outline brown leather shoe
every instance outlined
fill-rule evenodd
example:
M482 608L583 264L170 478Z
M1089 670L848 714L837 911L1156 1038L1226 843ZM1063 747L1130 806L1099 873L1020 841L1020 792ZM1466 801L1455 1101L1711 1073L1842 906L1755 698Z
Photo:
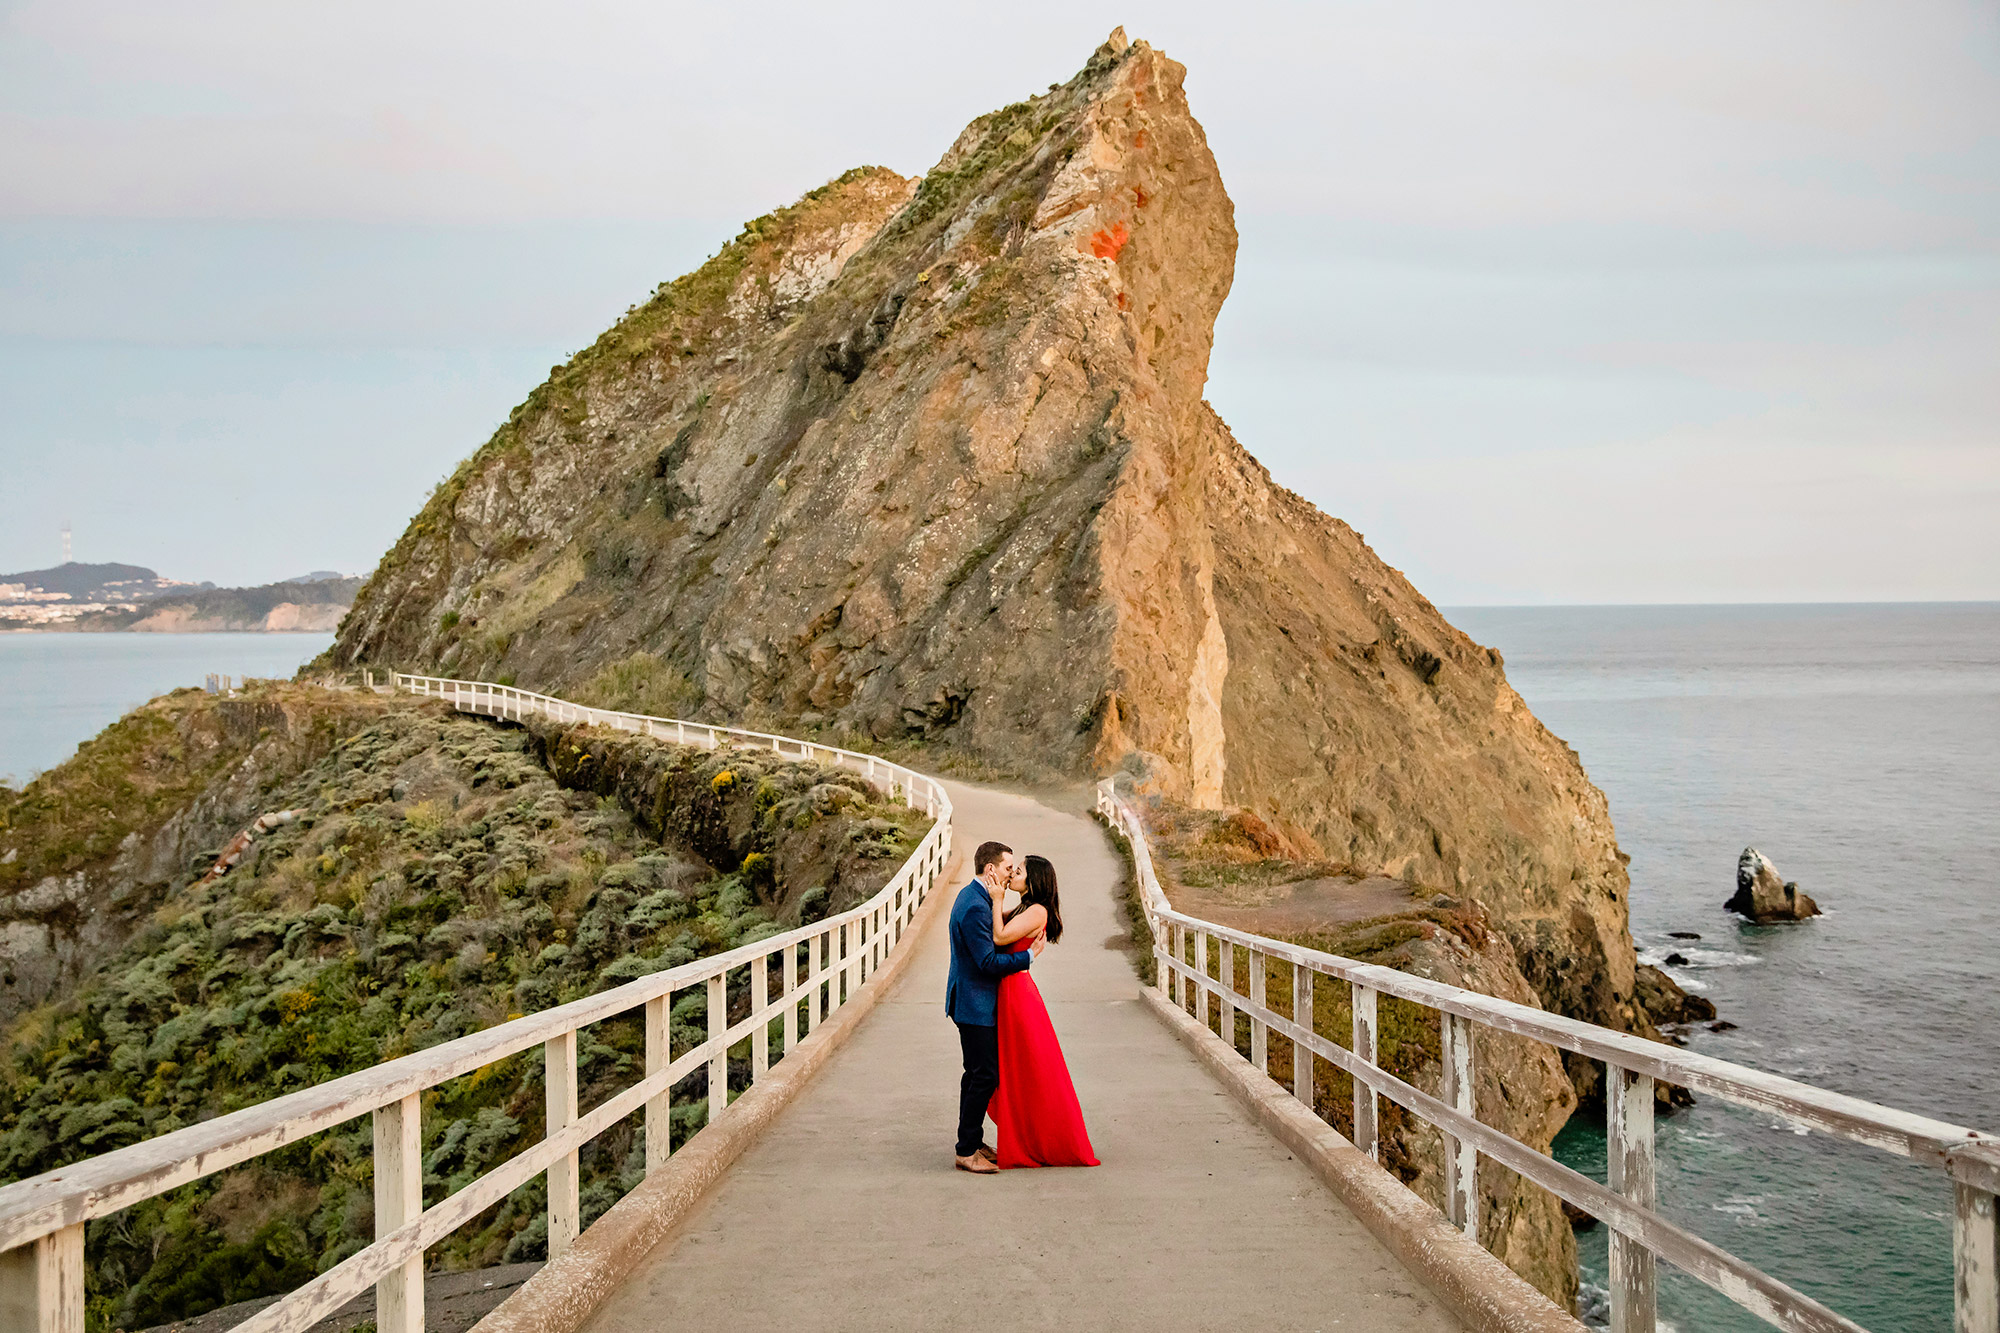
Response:
M967 1156L955 1156L954 1162L957 1169L975 1174L997 1174L999 1170L998 1166L975 1150L974 1154Z
M983 1157L997 1166L997 1151L989 1145L982 1143L976 1151L976 1155Z

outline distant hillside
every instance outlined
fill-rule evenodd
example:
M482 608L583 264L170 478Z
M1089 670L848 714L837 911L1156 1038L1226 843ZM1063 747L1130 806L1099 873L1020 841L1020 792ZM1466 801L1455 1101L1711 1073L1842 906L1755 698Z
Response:
M55 630L164 632L267 631L331 632L337 629L362 582L333 571L314 571L280 582L249 588L223 588L162 578L151 568L115 563L88 564L73 562L49 569L0 574L0 628Z
M152 583L160 580L156 571L148 568L116 563L87 563L72 562L52 568L0 575L0 585L21 584L27 589L61 594L80 599L113 585L129 586L135 583Z
M63 599L76 602L121 601L148 598L181 589L214 586L207 584L187 584L161 578L153 569L125 564L70 562L53 568L0 574L0 601Z
M363 580L337 576L309 581L278 583L249 588L208 589L177 596L161 596L141 603L133 610L107 610L81 615L64 628L87 632L119 631L173 633L236 631L259 632L332 632L338 628Z

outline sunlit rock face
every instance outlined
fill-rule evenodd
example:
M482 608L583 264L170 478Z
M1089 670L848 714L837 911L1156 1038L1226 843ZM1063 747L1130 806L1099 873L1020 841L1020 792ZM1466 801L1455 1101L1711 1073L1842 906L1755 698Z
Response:
M976 120L920 182L865 167L748 226L713 261L660 290L548 379L430 501L363 591L334 648L336 660L426 668L564 692L639 660L684 687L688 712L950 749L1012 773L1082 777L1125 773L1141 791L1196 808L1250 807L1314 857L1479 900L1516 949L1521 972L1547 1007L1631 1030L1651 1030L1636 1008L1624 869L1601 792L1507 684L1499 657L1459 632L1351 529L1273 482L1203 399L1215 318L1231 286L1236 240L1231 199L1183 91L1183 66L1117 32L1067 84Z

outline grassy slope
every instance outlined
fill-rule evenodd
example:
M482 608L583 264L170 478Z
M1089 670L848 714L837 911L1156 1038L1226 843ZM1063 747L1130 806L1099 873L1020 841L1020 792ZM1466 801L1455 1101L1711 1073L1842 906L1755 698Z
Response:
M881 805L850 776L745 750L715 754L580 731L534 733L370 699L379 715L270 786L268 807L304 806L309 816L261 841L254 861L206 889L178 880L147 926L75 993L20 1018L7 1033L0 1087L0 1177L14 1179L48 1170L777 931L779 921L856 902L884 881L923 833L920 816ZM90 1225L91 1325L137 1327L292 1286L359 1248L372 1236L370 1122L366 1118ZM118 767L163 758L162 719L140 709L9 806L17 864L61 868L185 802L217 768L242 762L242 746L224 746L170 783L147 785ZM541 1060L515 1056L425 1095L425 1196L434 1202L542 1132ZM462 1267L541 1256L543 1189L537 1182L432 1252L435 1265ZM637 1022L620 1020L585 1032L579 1055L586 1106L635 1077L643 1062ZM631 1122L604 1136L583 1155L586 1221L637 1182L644 1148ZM673 1009L677 1050L705 1031L704 996L690 993ZM627 790L604 796L562 785L550 769L588 786L616 748ZM708 1089L699 1073L681 1087L676 1123L699 1124ZM124 819L100 796L125 791L144 797ZM355 708L352 696L327 695L330 709ZM635 819L630 794L650 794Z

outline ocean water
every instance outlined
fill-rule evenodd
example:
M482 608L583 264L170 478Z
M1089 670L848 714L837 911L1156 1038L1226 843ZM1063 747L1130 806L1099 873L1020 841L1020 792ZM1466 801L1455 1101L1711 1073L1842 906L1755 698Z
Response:
M1460 609L1446 612L1466 633L1504 653L1509 678L1542 720L1575 748L1605 794L1632 873L1632 930L1648 962L1677 949L1688 962L1666 970L1715 1003L1736 1031L1694 1034L1692 1049L1978 1130L2000 1131L2000 604L1905 605ZM1679 1223L1879 1333L1951 1327L1950 1182L1942 1173L1707 1100L1657 1126L1661 1205ZM1744 846L1755 845L1823 906L1825 916L1803 924L1756 928L1723 911ZM1701 1284L1662 1267L1662 1319L1683 1331L1765 1328ZM1603 1128L1577 1123L1556 1144L1560 1159L1603 1179ZM1602 1227L1580 1234L1586 1282L1605 1283L1607 1236Z
M56 633L0 632L0 780L18 785L69 757L79 745L133 707L179 686L200 686L210 672L240 677L289 677L332 643L332 634L221 633L177 635L114 633Z

